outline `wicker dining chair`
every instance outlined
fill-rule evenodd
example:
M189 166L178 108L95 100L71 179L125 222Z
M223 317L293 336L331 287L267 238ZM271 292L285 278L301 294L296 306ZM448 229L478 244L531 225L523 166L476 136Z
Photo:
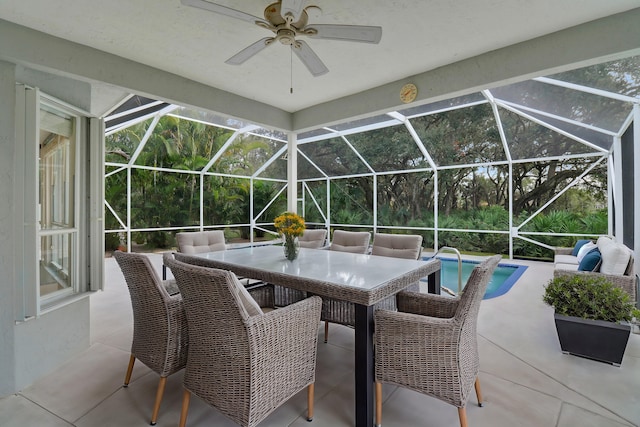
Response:
M224 232L220 230L205 230L207 231L185 232L176 233L176 240L179 252L189 254L203 253L206 252L222 251L226 250L226 242ZM162 277L164 281L167 278L165 265L162 266Z
M370 232L356 232L341 230L335 230L332 239L329 250L339 251L343 252L360 253L366 254L369 250L369 244L371 236Z
M499 254L487 259L473 269L461 296L453 298L438 295L401 291L397 297L398 311L381 310L375 311L375 379L376 425L381 426L382 383L395 384L431 396L457 407L461 427L467 427L466 406L473 385L478 398L478 404L482 407L482 397L478 375L479 363L476 328L480 304L494 270L501 259Z
M420 260L422 253L422 247L423 237L419 235L395 234L375 233L374 240L372 246L372 255L406 259ZM376 308L382 308L396 310L396 299L394 295L376 305ZM405 289L407 291L420 292L419 282L416 282Z
M299 237L299 243L300 247L305 248L319 249L324 247L326 243L327 231L326 229L308 229L304 231L303 235Z
M192 232L186 232L176 233L176 239L178 247L178 251L187 254L191 254L226 250L226 244L224 232L220 230L206 230L208 231Z
M163 395L167 377L185 367L187 359L188 338L187 323L182 298L173 280L161 282L147 255L115 251L113 255L122 271L129 290L133 310L134 328L130 359L123 386L128 387L135 361L139 360L160 376L150 424L155 426Z
M328 343L329 323L335 323L350 326L355 326L355 307L353 303L329 298L323 298L323 303L321 320L324 320L324 342ZM355 232L340 230L335 230L329 250L335 251L366 254L369 252L369 244L371 236L369 232Z
M191 394L195 394L235 422L245 427L256 426L278 407L303 389L307 387L308 419L312 420L317 346L317 332L320 321L321 299L315 296L278 310L263 313L232 272L183 263L166 255L165 262L175 276L183 298L189 327L190 349L184 376L184 391L180 427L185 427Z

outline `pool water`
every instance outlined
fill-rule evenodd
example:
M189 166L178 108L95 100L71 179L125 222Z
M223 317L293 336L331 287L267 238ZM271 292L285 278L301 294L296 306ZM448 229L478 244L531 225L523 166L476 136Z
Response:
M483 299L488 299L497 297L503 295L511 289L511 288L524 272L528 268L525 266L500 263L495 270L489 283ZM456 293L458 289L458 259L440 258L442 264L441 271L441 285L450 289ZM462 262L462 286L464 286L473 269L479 262L464 260Z

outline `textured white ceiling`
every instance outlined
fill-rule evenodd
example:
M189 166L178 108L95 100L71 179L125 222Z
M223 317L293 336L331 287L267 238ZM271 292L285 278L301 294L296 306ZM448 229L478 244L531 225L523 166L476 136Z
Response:
M170 72L207 85L292 112L376 87L490 51L640 6L639 0L455 0L370 0L366 1L320 0L314 1L323 11L310 10L310 23L377 25L383 28L382 41L377 45L326 40L306 39L309 44L329 68L329 74L313 78L286 46L278 44L267 48L241 66L226 65L224 61L248 45L272 33L246 22L181 5L179 0L0 0L0 18ZM270 2L266 0L243 1L215 0L220 4L259 16Z

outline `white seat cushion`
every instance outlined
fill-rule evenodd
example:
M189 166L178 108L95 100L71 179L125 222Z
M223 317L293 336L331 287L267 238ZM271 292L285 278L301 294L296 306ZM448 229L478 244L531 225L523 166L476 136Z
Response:
M372 255L386 256L390 257L410 259L419 259L422 251L422 236L418 235L411 235L391 234L377 233L374 238L372 250Z
M371 235L367 232L354 232L339 230L334 230L333 239L329 250L356 253L362 253L364 254L368 252L368 248Z
M578 271L579 264L565 264L559 263L561 264L555 264L555 269L561 270L574 271Z
M226 246L224 232L220 230L213 230L215 231L191 232L177 233L176 238L179 252L187 254L192 254L225 250Z
M574 263L576 266L580 263L579 262L575 256L571 255L559 254L560 255L555 255L554 260L555 265L556 263L556 267L559 264L569 264L573 265Z

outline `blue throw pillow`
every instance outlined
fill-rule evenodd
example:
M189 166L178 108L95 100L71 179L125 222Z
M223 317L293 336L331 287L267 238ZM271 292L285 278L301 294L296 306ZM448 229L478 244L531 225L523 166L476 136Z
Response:
M600 263L601 259L601 255L600 251L596 248L587 253L583 258L580 263L578 267L578 271L593 271L597 268Z
M585 244L590 242L590 240L578 240L575 246L572 251L572 255L575 256L577 256L579 249Z

